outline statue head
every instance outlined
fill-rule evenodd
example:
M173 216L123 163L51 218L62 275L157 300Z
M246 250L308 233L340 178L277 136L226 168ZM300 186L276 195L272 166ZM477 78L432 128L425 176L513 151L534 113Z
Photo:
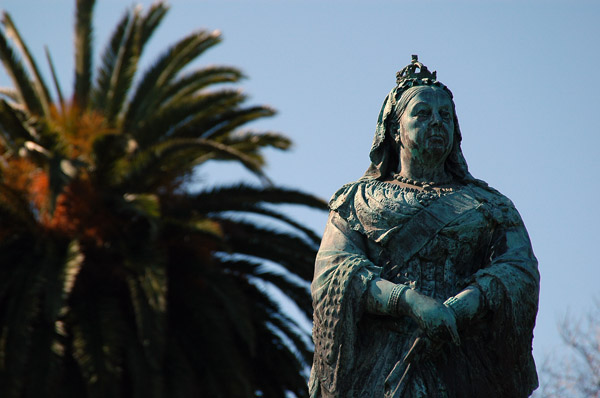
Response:
M363 178L384 179L396 172L401 170L399 151L402 144L400 130L400 120L413 98L427 91L436 91L435 95L439 97L439 93L443 93L448 96L451 104L452 122L453 132L450 151L444 154L445 158L444 168L455 179L459 181L472 179L460 147L461 135L452 94L448 88L437 80L435 71L430 73L427 68L417 60L417 56L413 55L413 60L410 64L397 73L397 84L386 97L379 115L375 135L370 153L371 164Z

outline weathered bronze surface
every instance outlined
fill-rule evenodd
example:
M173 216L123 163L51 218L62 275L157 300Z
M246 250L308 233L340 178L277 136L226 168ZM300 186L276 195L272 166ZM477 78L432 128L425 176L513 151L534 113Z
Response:
M484 182L471 177L460 147L461 136L451 92L413 56L413 62L398 73L396 85L384 100L370 154L371 165L362 178L339 189L330 202L330 215L317 258L312 286L315 353L309 388L311 397L376 398L458 397L463 398L528 397L537 386L537 376L531 350L539 290L539 273L528 235L519 214L510 200Z

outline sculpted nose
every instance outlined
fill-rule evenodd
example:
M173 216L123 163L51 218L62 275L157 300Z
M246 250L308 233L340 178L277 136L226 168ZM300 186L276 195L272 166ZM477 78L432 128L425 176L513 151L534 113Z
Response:
M444 123L442 123L442 118L439 112L433 112L432 117L431 125L436 126L440 126Z

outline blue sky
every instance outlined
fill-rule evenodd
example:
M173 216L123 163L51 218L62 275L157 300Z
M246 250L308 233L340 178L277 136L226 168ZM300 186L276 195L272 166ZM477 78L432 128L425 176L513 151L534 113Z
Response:
M453 91L463 137L463 150L473 176L483 179L513 200L526 223L539 261L542 278L540 304L533 351L538 361L561 344L556 325L569 312L577 316L592 307L591 298L600 296L600 262L598 258L600 215L599 197L600 151L600 80L595 72L600 62L600 3L592 1L380 1L208 1L172 0L172 8L145 52L144 66L178 38L196 29L220 29L225 41L199 59L196 65L225 64L240 67L248 77L241 85L253 104L268 104L279 110L278 116L251 125L258 130L273 130L285 133L296 143L290 152L268 151L268 175L279 185L299 188L327 199L343 184L360 177L368 165L368 154L380 105L395 81L395 72L407 64L414 53ZM44 45L49 45L64 91L70 92L73 71L72 34L74 0L0 0L0 9L8 10L41 65ZM95 51L104 46L118 18L132 1L97 0L95 23ZM251 177L238 167L217 164L198 171L201 183L228 183ZM323 230L326 214L293 209L295 215L319 232ZM5 74L0 71L0 87L10 84Z

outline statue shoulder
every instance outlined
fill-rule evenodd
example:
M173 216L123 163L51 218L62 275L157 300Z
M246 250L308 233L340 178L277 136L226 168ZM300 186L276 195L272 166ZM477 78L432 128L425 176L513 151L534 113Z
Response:
M469 188L473 191L477 199L481 201L494 219L501 223L516 225L522 224L521 217L514 204L509 198L496 189L488 185L485 181L479 180L475 180L469 184Z
M336 191L331 198L329 202L329 206L330 210L335 210L347 203L352 202L354 197L359 190L363 189L369 180L359 179L359 180L345 184Z

